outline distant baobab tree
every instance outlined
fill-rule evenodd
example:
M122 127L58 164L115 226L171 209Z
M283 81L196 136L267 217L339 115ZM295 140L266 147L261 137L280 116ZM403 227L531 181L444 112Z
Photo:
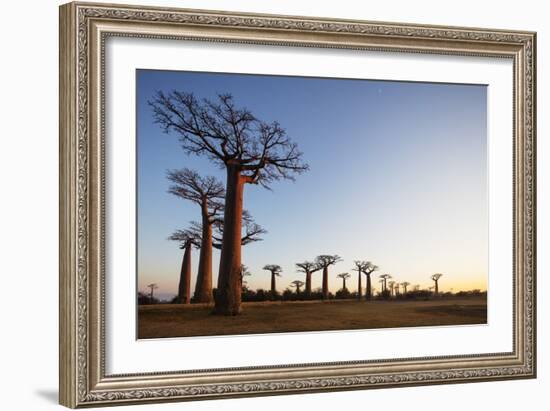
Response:
M380 278L378 282L381 284L380 287L380 294L382 294L385 290L384 286L385 280L382 278Z
M431 276L431 278L434 282L435 284L434 283L435 292L434 290L435 295L438 295L439 293L438 283L439 279L444 275L440 273L436 273Z
M276 278L277 276L281 277L282 267L279 265L271 264L263 266L263 269L269 271L271 274L271 293L274 298L276 294Z
M225 191L222 183L214 177L210 176L206 177L201 176L195 171L185 168L180 170L172 170L168 171L167 176L168 180L172 183L169 188L169 192L179 197L193 202L200 206L201 214L201 222L199 227L200 233L200 251L197 278L194 295L195 302L208 303L213 301L212 284L212 227L221 212L223 208L223 200L225 196Z
M371 274L379 269L379 267L368 260L363 268L363 272L366 276L367 277L366 288L366 299L369 300L372 298L371 279Z
M382 279L382 292L386 291L387 289L387 280L392 278L390 274L383 274L378 277L381 279Z
M305 284L303 281L299 280L296 280L291 283L292 288L293 287L296 288L296 293L299 295L301 291L301 287Z
M323 270L322 293L323 299L328 299L329 295L328 276L328 267L335 264L340 261L342 261L341 257L337 255L320 255L315 260L316 264L322 268Z
M314 262L309 261L305 261L300 263L296 263L297 271L305 273L306 277L305 286L305 291L306 295L310 295L312 291L312 274L322 269L323 267L318 265Z
M349 273L345 272L347 273L342 273L337 275L337 277L342 279L343 283L343 287L342 288L343 290L347 290L346 285L346 280L351 277Z
M252 275L249 270L247 266L243 264L241 264L241 286L243 287L247 285L247 282L244 278Z
M396 282L392 280L391 279L388 283L388 286L390 290L390 295L393 296L394 296L394 294Z
M402 282L401 285L403 288L403 293L406 294L407 294L407 288L410 284L411 283L404 281L406 282Z
M241 259L241 232L244 184L258 184L266 188L274 181L282 179L294 179L295 175L305 171L309 168L302 160L302 155L297 146L287 135L284 129L276 122L269 123L256 118L247 108L237 108L231 94L219 94L216 101L196 98L193 93L173 90L168 95L159 90L149 104L152 108L155 122L161 126L165 133L174 133L179 136L180 144L186 153L205 157L226 170L226 189L224 213L224 229L214 314L236 315L241 312L241 291L240 281Z
M150 289L150 293L149 296L152 304L153 301L154 295L154 290L157 289L158 289L158 285L156 283L152 283L148 285L146 287Z
M397 296L399 295L400 291L400 283L396 281L394 285L394 295Z
M189 230L176 230L169 238L169 240L180 242L180 249L184 250L178 287L177 301L181 304L190 304L191 298L191 251L193 246L199 247L200 243L196 235L193 231L188 229Z
M420 286L421 285L417 284L413 286L413 291L418 291L420 290Z
M364 261L356 260L354 262L355 266L356 267L351 270L359 272L358 273L358 287L357 296L360 301L362 297L362 273L364 272L368 262Z

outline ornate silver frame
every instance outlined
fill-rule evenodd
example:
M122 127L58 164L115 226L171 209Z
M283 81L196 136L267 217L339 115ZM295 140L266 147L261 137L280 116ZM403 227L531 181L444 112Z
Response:
M71 408L134 403L207 399L260 395L375 388L536 377L536 293L535 284L536 260L535 101L536 35L532 32L509 31L266 15L84 3L70 3L60 7L60 403ZM280 366L131 375L106 375L104 364L104 318L103 314L104 272L104 243L103 94L104 42L108 36L123 36L295 46L320 47L499 57L512 59L514 64L514 283L514 348L512 352L475 355Z

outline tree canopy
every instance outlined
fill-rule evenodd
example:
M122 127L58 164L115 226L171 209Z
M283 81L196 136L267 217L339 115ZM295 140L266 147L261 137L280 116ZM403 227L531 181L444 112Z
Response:
M165 133L176 132L179 136L179 140L186 153L205 156L221 167L235 164L239 166L243 176L248 183L257 183L267 187L274 181L281 179L294 179L294 174L308 170L308 165L302 161L302 153L295 142L291 140L278 122L268 122L258 119L246 108L237 108L231 94L218 94L216 102L209 99L199 99L192 93L175 90L167 94L159 90L149 104L152 108L155 122L161 126Z

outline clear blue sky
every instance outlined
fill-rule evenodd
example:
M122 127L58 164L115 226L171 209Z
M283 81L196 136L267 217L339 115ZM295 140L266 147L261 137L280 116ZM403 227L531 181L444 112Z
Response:
M280 291L296 279L305 280L295 271L294 263L323 254L340 254L344 261L331 268L329 285L333 292L342 286L335 276L343 271L354 274L347 287L356 289L357 275L351 271L355 259L371 260L380 267L380 273L390 273L397 280L428 286L433 272L445 273L439 284L442 290L487 288L487 215L486 86L227 74L137 70L138 286L142 290L150 281L159 284L158 296L175 295L181 261L181 249L167 238L172 231L200 218L199 206L169 194L165 170L187 167L206 175L215 175L225 183L225 173L205 158L186 155L180 147L177 136L164 134L153 121L148 101L158 89L168 92L174 89L195 93L199 97L215 98L216 93L232 93L238 106L246 106L259 118L268 121L278 120L303 152L311 171L297 177L296 182L283 181L275 183L270 192L259 186L246 185L244 197L245 207L268 232L263 241L243 247L243 261L254 275L247 280L252 288L269 288L269 273L260 269L266 264L280 264L283 268L283 277L277 280ZM215 252L213 266L216 284L219 254ZM193 254L193 274L197 271L198 253L196 249ZM314 288L321 285L321 275L317 272L312 283Z

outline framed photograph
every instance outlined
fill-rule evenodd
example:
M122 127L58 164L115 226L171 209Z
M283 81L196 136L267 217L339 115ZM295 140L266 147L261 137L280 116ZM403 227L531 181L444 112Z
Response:
M535 91L536 35L528 32L98 4L72 3L60 7L60 404L70 407L203 399L527 378L536 377Z

